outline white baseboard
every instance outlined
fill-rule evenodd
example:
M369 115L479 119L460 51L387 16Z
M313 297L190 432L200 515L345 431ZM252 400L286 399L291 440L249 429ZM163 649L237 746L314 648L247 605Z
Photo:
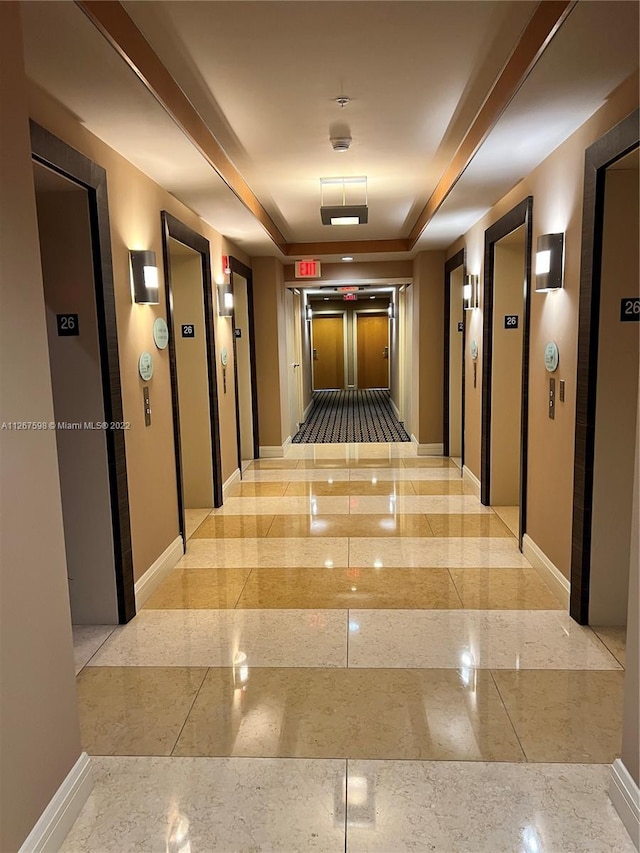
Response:
M39 819L20 848L18 853L57 853L90 794L94 784L89 756L83 752L52 798Z
M260 458L282 458L285 454L286 449L288 448L292 441L291 436L288 436L282 446L260 446L259 453Z
M410 436L411 442L412 444L416 446L416 449L419 445L419 443L417 439L413 433L412 432Z
M225 482L223 485L223 501L227 494L229 490L235 483L240 481L241 477L240 469L238 467L233 473Z
M182 536L178 536L134 585L136 609L140 609L184 554L184 545Z
M640 789L632 777L620 758L617 758L611 767L611 777L609 789L609 796L615 808L630 836L637 850L640 850Z
M401 420L400 415L400 411L394 401L390 397L390 402L394 413L399 422Z
M464 483L472 489L474 495L479 499L481 494L481 482L466 465L463 465L462 474Z
M443 443L433 443L431 444L417 444L417 456L442 456L444 451Z
M525 533L523 537L522 552L539 574L544 582L549 586L564 606L568 609L570 600L570 582L531 538Z

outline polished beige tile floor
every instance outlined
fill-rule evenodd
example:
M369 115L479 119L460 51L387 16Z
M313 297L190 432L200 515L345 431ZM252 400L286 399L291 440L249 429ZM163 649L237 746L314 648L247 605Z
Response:
M483 507L463 482L459 468L449 459L416 456L412 447L396 445L296 447L282 459L263 459L249 466L220 509L192 511L186 555L155 590L136 619L109 635L78 675L82 741L89 754L105 756L168 756L162 761L288 761L301 768L311 761L381 762L392 776L432 762L521 767L608 764L618 755L620 740L625 635L621 629L588 629L573 623L549 587L520 553L514 533L514 514Z

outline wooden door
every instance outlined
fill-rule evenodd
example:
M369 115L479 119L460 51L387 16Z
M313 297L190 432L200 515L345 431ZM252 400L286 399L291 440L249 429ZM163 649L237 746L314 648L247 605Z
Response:
M330 389L344 389L344 330L343 315L333 316L319 317L312 319L313 347L313 384L314 390Z
M365 314L357 315L357 383L359 389L376 388L389 388L389 357L388 316L384 314Z

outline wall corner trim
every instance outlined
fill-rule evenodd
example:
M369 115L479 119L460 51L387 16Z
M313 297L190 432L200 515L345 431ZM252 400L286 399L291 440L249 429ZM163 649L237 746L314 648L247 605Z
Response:
M442 443L431 443L429 444L417 444L417 456L443 456L444 448Z
M570 582L531 538L525 532L522 543L522 552L547 585L551 588L562 604L568 609L570 598Z
M629 834L636 848L640 851L640 789L620 758L616 758L611 767L611 776L609 790L609 797Z
M260 458L280 458L284 457L286 448L291 444L291 439L290 435L282 446L260 446Z
M463 465L462 472L463 482L470 487L477 498L480 499L481 489L481 482L466 465Z
M225 499L229 490L235 483L241 481L241 473L239 468L237 468L228 479L224 482L223 487L223 495Z
M135 584L135 591L136 611L143 606L163 580L184 554L184 544L182 536L178 536L156 560Z
M91 792L94 785L90 759L87 753L83 752L65 778L20 848L18 853L54 853L59 850Z

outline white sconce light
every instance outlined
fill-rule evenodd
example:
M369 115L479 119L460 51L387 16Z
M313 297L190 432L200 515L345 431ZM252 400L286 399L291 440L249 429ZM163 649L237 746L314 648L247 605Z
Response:
M159 304L159 286L155 252L143 250L130 250L130 276L132 292L134 300L137 304Z
M561 288L563 284L564 238L564 233L540 235L537 240L536 262L535 266L536 286L536 292L545 292Z
M223 283L218 284L218 312L220 317L232 317L234 306L233 291L230 283L223 282Z
M310 304L306 304L305 308L306 316L306 320L310 321L312 318L312 308Z
M389 319L394 320L395 318L395 304L391 301L388 306L388 313Z
M463 288L463 306L464 310L472 310L478 307L479 276L477 275L468 274L465 278L465 282Z

